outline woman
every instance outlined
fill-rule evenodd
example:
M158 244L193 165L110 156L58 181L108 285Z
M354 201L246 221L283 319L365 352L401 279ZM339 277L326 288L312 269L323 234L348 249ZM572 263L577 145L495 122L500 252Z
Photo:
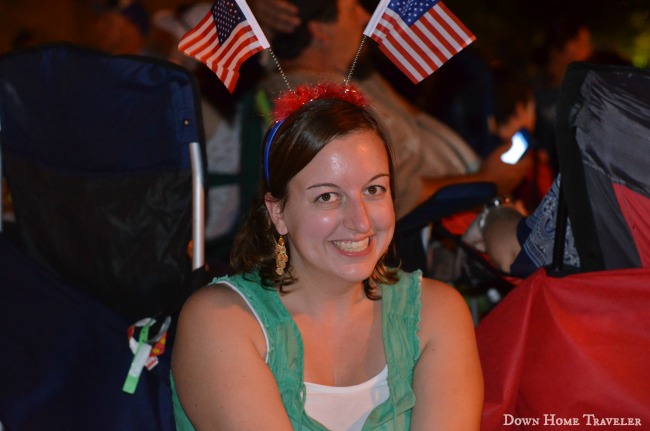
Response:
M475 343L473 325L463 298L448 285L387 267L382 261L391 244L395 223L392 156L385 136L360 93L351 87L322 85L299 88L276 101L276 122L267 134L264 152L264 193L236 240L232 262L239 275L218 279L189 298L181 313L172 364L176 418L179 429L256 430L436 430L471 430L479 427L482 404L482 377Z

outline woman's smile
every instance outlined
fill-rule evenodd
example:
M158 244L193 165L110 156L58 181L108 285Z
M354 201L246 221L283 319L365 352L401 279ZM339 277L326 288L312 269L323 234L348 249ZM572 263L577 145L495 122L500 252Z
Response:
M370 245L372 237L369 237L362 240L356 241L333 241L334 245L341 250L345 252L352 253L361 253L367 250Z

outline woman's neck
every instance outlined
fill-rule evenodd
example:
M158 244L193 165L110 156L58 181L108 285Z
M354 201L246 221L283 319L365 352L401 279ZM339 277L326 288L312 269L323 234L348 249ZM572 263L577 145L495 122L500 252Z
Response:
M295 273L297 282L286 288L286 294L280 297L291 314L296 313L307 313L315 318L322 316L329 318L336 315L341 316L347 314L361 303L368 300L365 294L362 281L349 281L337 279L333 277L302 273Z

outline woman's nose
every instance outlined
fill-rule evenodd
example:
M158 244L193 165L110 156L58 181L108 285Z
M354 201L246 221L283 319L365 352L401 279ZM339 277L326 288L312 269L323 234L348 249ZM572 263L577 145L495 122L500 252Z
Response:
M370 218L368 213L368 209L365 202L361 199L347 201L344 225L348 229L363 233L370 230Z

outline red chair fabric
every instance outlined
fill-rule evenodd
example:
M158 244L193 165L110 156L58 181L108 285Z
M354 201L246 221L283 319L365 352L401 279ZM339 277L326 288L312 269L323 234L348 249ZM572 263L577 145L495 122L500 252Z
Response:
M599 429L650 429L650 270L642 268L585 273L556 278L548 276L545 269L540 269L511 292L477 325L477 338L485 382L485 403L482 426L483 431L501 430L550 429L593 430L595 425Z
M650 212L650 199L623 186L618 184L612 185L618 204L629 228L636 248L639 254L642 267L650 268L650 221L647 216Z

